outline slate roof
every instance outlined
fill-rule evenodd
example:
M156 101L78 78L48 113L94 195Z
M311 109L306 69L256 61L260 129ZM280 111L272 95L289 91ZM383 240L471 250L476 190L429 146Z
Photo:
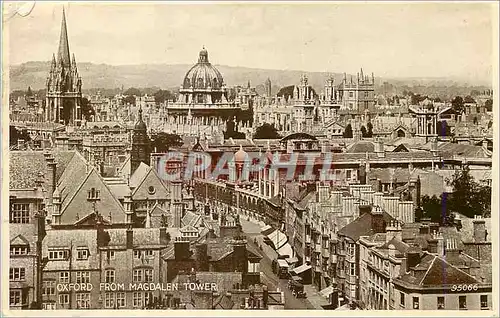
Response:
M47 168L46 161L42 151L9 151L9 189L21 189L34 188L39 174L40 173L46 174ZM59 180L68 163L77 151L55 151L51 153L55 159L56 165L56 180Z
M372 213L364 213L353 221L344 227L339 230L338 234L348 237L355 241L356 241L362 236L370 236L376 233L374 231L372 228L372 218L374 217ZM392 220L396 220L392 216L385 212L382 212L382 217L386 224Z
M477 279L449 263L438 256L425 253L421 261L415 268L414 274L406 274L397 279L404 282L416 285L422 287L436 287L444 285L472 284L481 283Z
M348 146L346 150L346 153L362 153L364 154L368 152L369 153L373 153L375 150L375 146L373 142L369 141L358 141Z

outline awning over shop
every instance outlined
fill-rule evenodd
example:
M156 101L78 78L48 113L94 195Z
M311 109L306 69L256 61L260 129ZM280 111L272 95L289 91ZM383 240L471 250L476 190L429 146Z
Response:
M287 262L286 264L286 261L282 259L279 259L277 260L279 267L284 267L288 268L289 266Z
M331 286L329 286L325 288L319 292L323 297L328 298L329 298L330 295L333 291L333 287Z
M294 258L288 258L286 259L287 263L291 265L292 264L294 264L298 262L298 258L296 257L292 257Z
M305 264L302 265L294 269L293 271L298 275L312 268L310 267L312 266Z
M293 255L293 250L290 244L288 243L287 243L281 247L277 251L278 255L281 256L287 256L289 257ZM284 261L286 262L285 259Z
M281 248L282 246L286 244L287 240L288 240L286 235L280 231L276 230L275 231L268 235L268 237L271 241L272 242L275 249L277 250Z

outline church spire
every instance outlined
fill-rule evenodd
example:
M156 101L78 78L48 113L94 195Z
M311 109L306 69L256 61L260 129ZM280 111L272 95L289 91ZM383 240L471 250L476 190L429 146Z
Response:
M64 66L70 66L71 61L70 59L69 46L68 39L66 22L64 6L63 8L61 30L59 45L58 54L58 62Z

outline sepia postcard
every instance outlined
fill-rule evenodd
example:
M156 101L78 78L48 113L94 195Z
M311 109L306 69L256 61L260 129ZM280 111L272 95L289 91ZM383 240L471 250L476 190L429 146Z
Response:
M140 1L82 2L2 1L2 289L2 317L69 316L369 316L404 315L421 316L498 316L498 151L496 147L498 128L498 1L416 2L339 1L335 2L154 2Z

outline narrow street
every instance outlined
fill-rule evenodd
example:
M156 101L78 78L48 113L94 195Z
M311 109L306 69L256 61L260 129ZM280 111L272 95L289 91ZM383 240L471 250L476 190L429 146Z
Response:
M241 223L243 231L248 238L248 242L259 250L260 250L263 256L260 265L262 276L262 283L266 284L272 289L276 290L278 288L285 293L285 309L315 309L313 305L305 298L297 298L293 296L291 290L287 288L288 279L280 279L272 272L272 260L277 257L277 253L269 246L263 242L263 236L260 232L260 226L252 222L247 221L245 218L241 218ZM255 246L254 241L255 237L257 240L257 244L263 247L261 251L259 246Z

